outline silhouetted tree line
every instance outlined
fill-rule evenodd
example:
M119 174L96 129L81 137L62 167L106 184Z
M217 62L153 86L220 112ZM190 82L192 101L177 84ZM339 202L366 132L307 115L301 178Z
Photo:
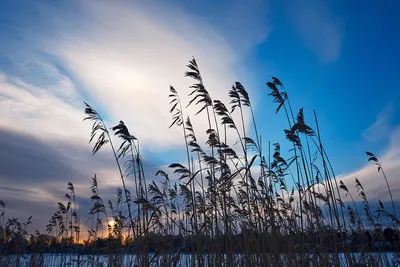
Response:
M218 240L205 235L194 235L190 236L151 234L146 238L138 238L133 240L116 237L98 238L90 242L74 243L73 237L58 237L38 232L29 235L21 228L17 227L13 228L0 228L0 252L5 254L14 253L79 253L88 254L118 252L139 254L143 251L142 248L146 247L146 252L155 253L161 249L166 252L173 253L180 249L184 253L194 252L199 246L204 248L204 253L224 253L227 246L233 248L234 253L240 253L246 250L256 253L283 253L298 252L300 249L313 252L343 250L354 252L364 251L373 252L383 252L400 251L400 231L389 227L384 229L380 228L364 231L349 231L339 233L335 230L327 229L323 232L306 232L301 235L293 233L289 235L282 235L278 238L272 234L259 234L246 229L241 233L227 238L221 233ZM339 241L336 249L332 246L334 238ZM286 251L290 247L294 247L294 251ZM213 245L208 244L219 244L219 246Z

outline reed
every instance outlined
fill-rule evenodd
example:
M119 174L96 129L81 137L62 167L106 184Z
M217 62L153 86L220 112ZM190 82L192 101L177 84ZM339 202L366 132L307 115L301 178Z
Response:
M46 235L38 233L28 241L26 228L30 221L22 225L16 218L5 221L5 204L0 200L1 237L2 251L9 253L18 251L18 262L22 264L21 248L36 247L34 252L66 249L61 264L74 262L79 266L96 266L101 263L110 266L220 266L336 266L395 265L399 262L398 253L390 258L383 251L400 251L398 220L390 187L381 163L372 153L368 152L369 160L376 164L386 182L392 205L392 212L388 212L379 200L379 210L373 213L360 179L355 179L356 195L352 194L343 181L338 181L324 146L316 111L312 120L306 120L303 107L295 113L286 86L275 76L266 85L273 102L277 104L275 113L288 123L284 134L292 149L284 157L279 143L266 142L259 130L250 97L244 85L236 81L227 93L231 101L228 105L217 99L213 99L205 84L197 61L193 58L189 63L185 76L193 80L187 104L183 103L178 92L173 86L169 88L171 127L179 127L182 132L182 146L186 162L172 162L167 169L158 171L153 177L145 171L139 141L122 120L109 130L101 115L89 104L85 103L85 120L93 121L90 142L94 142L93 151L94 156L104 145L109 145L121 180L115 199L104 201L100 193L96 174L91 180L92 204L86 223L82 223L78 215L75 187L68 182L66 203L58 202L58 210L50 217ZM206 121L205 144L199 142L199 134L189 116L200 116ZM44 261L59 261L53 253L50 259L29 257L30 266L44 266ZM10 256L0 256L0 265L5 266L15 259ZM90 230L79 246L83 225ZM189 114L189 105L197 108L196 114ZM390 245L375 248L374 243L384 242ZM15 244L17 237L26 243ZM233 114L238 114L239 121L235 121Z

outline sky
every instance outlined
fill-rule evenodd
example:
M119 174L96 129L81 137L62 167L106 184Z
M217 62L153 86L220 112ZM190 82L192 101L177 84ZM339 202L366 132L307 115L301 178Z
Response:
M322 138L338 177L350 185L358 176L372 199L388 201L388 195L381 177L374 166L368 163L364 151L371 151L379 157L387 173L396 201L400 200L400 184L397 177L400 172L400 71L400 23L398 16L400 5L399 1L246 0L220 1L77 1L19 1L3 0L0 5L0 197L7 204L7 216L26 219L33 214L34 227L41 230L57 207L57 202L63 201L68 181L73 182L77 190L80 214L88 214L91 177L96 173L105 199L113 197L119 184L114 163L108 147L93 157L88 142L91 125L83 121L84 100L98 109L110 127L122 119L140 141L147 173L151 176L159 169L165 169L168 164L185 160L183 140L179 128L168 129L170 122L168 91L171 84L179 91L183 101L188 101L190 80L184 77L187 62L194 56L198 63L211 97L227 102L229 89L235 81L240 81L248 91L255 109L255 115L263 140L282 143L282 153L289 156L290 144L285 140L283 130L287 128L283 114L275 114L275 107L265 83L276 75L285 85L295 111L304 107L306 121L313 125L313 109L317 112ZM195 126L202 134L208 125L200 116L191 116Z

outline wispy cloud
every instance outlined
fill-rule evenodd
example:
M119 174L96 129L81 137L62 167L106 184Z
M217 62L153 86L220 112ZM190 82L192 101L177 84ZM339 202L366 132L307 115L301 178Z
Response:
M333 13L327 1L319 0L310 0L304 1L297 0L293 1L290 1L289 14L294 26L303 42L320 60L327 63L336 60L340 54L342 46L342 40L344 36L343 22L341 21L340 17Z
M355 178L358 178L362 184L369 199L375 201L381 200L382 201L390 201L387 187L381 172L378 172L377 167L371 161L363 167L351 173L341 175L337 178L342 180L346 183L347 187L353 191L356 194L354 187ZM390 184L394 200L400 201L400 187L397 181L398 175L400 171L400 126L397 126L390 134L388 149L380 155L376 155L379 159L383 167L389 183ZM368 157L364 156L367 162Z
M374 142L390 137L390 134L392 130L392 126L390 122L392 116L394 111L394 107L393 103L390 103L378 114L375 122L363 132L363 137L369 141Z
M218 32L224 35L224 39L237 49L243 50L244 49L248 49L266 40L271 30L269 20L269 2L262 0L232 0L227 2L230 4L221 4L218 9L214 7L207 10L208 16L212 24L216 26Z
M81 4L78 13L59 14L53 7L43 8L43 17L52 21L52 25L42 34L26 33L42 54L51 55L52 62L66 70L73 85L78 84L80 101L84 99L99 107L102 113L112 122L122 119L130 126L135 134L147 148L155 150L164 150L181 144L179 129L166 130L169 125L171 118L167 111L169 110L167 97L169 84L173 85L181 94L183 102L187 103L188 87L192 81L184 78L185 65L192 56L196 56L203 74L206 84L213 98L227 100L227 91L237 77L236 64L240 62L241 58L236 49L235 42L231 45L225 36L213 28L211 24L197 17L189 16L180 9L165 6L162 14L159 9L153 9L135 2L121 2L115 5L105 1L95 5L87 2ZM198 132L203 133L207 126L201 119L191 118ZM244 20L241 26L246 28L246 21L251 26L253 20ZM65 102L65 98L55 95L53 90L50 94ZM51 70L47 63L40 63L46 66L45 73ZM259 40L261 34L257 31L257 37L249 40ZM63 33L55 38L51 33ZM163 16L167 10L169 15ZM247 38L252 35L247 33ZM29 68L26 63L24 67Z
M58 79L53 83L40 86L35 86L17 77L2 75L0 77L0 109L2 116L0 123L0 127L3 128L39 137L43 139L64 140L80 144L79 140L86 138L80 134L89 128L81 122L82 118L82 108L77 107L81 101L70 104L70 98L74 95L70 80L63 76Z
M138 2L122 1L117 3L104 1L93 2L72 2L70 10L60 10L55 6L40 5L40 27L22 20L11 26L17 38L4 40L6 49L0 51L0 57L10 64L0 72L0 133L2 137L0 158L5 159L0 164L0 183L12 189L7 191L0 188L2 200L12 204L8 215L19 217L23 215L22 210L38 212L34 227L43 226L53 211L48 206L56 206L56 202L63 200L67 181L73 182L80 195L89 196L90 177L97 172L104 198L110 198L120 182L109 154L102 152L93 159L90 152L91 148L87 143L91 124L82 122L84 116L82 101L86 100L99 109L111 126L120 119L124 120L146 149L157 151L166 151L183 145L180 129L167 129L171 121L168 103L168 90L170 84L180 91L183 101L187 102L188 86L193 82L184 77L185 67L192 56L196 56L207 86L214 99L227 100L227 92L238 76L236 65L242 61L240 53L267 36L260 26L253 36L250 30L246 32L246 44L230 43L233 35L225 36L209 22L201 18L191 16L181 9L160 4L163 8L152 8ZM204 133L207 125L197 118L192 118L197 133ZM241 23L242 31L253 28L254 19L246 18ZM145 156L147 173L154 174L156 169ZM15 190L24 190L26 199L19 200ZM90 202L80 206L86 215ZM235 12L227 15L235 16L240 9Z

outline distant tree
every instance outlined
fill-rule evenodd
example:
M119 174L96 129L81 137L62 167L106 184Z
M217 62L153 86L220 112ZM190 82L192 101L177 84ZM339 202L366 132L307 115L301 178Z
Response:
M395 231L392 228L388 227L389 228L385 228L383 232L384 239L386 242L390 242L391 247L393 247Z

